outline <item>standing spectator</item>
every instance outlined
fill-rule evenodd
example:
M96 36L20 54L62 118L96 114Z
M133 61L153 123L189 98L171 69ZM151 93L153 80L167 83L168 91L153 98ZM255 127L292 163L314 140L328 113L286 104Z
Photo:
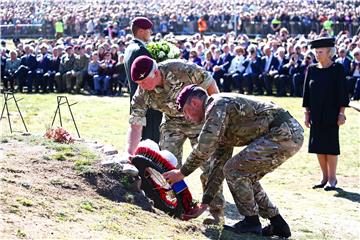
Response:
M144 17L138 17L132 20L131 26L131 30L134 38L127 47L125 51L125 67L128 83L130 87L130 102L138 87L136 83L131 80L131 66L134 61L137 57L145 55L151 57L150 53L147 51L145 43L149 41L151 36L153 23L148 19ZM158 143L159 141L159 128L161 121L162 117L162 113L153 109L149 108L146 114L146 126L142 130L142 139L150 139Z
M205 32L206 32L208 28L207 23L204 16L202 16L198 19L197 23L198 27L199 34L200 32L202 39Z
M271 19L270 20L270 26L273 31L274 32L278 32L281 28L281 22L280 18L278 14L277 14Z
M92 16L89 21L86 24L86 28L87 28L86 32L87 36L90 36L94 34L95 26L94 18Z
M160 31L163 37L164 36L168 33L168 25L165 19L161 19L159 27L160 29Z
M330 36L333 36L334 35L333 28L333 21L330 19L326 19L323 23L323 30L327 32Z
M319 184L314 185L313 188L322 188L328 183L324 190L335 190L337 182L336 174L337 158L340 153L339 138L339 126L343 125L346 119L345 114L345 107L348 106L349 101L346 89L344 68L338 63L334 63L332 59L336 51L335 46L335 39L331 38L321 38L311 42L311 47L315 48L318 64L310 66L305 79L303 99L303 105L306 109L305 116L305 123L306 127L310 127L309 148L309 153L316 153L322 173L322 179Z
M64 24L62 20L63 19L57 19L59 20L55 22L55 38L58 39L62 37L63 37L64 29Z

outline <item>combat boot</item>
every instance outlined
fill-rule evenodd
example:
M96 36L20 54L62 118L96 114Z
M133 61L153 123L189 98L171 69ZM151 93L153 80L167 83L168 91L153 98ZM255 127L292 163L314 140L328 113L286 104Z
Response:
M262 231L261 224L258 215L254 215L256 216L245 216L244 220L240 221L234 225L230 226L231 225L224 225L224 230L226 230L234 232L239 234L240 233L252 233L256 234L261 235Z
M263 236L271 236L275 235L280 237L287 238L291 236L291 232L289 226L279 213L278 215L274 216L275 217L270 218L270 224L262 229L262 232Z
M204 225L217 225L224 222L224 210L220 210L212 211L210 209L210 213L211 215L204 219L203 222Z

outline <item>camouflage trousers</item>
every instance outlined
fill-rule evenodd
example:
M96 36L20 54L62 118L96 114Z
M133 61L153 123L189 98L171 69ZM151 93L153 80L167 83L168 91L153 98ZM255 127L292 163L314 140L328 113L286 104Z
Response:
M198 125L188 122L183 119L176 119L164 120L163 118L163 122L160 126L160 140L159 144L161 149L165 149L173 153L177 157L178 163L176 167L180 168L182 164L183 146L188 137L192 147L197 143L197 139L203 125ZM222 184L220 189L210 204L210 213L217 214L223 211L225 203L224 197L222 193ZM206 161L201 167L202 173L200 177L202 184L203 190L204 188L210 172L210 162Z
M293 118L282 123L279 127L272 127L268 133L255 140L239 153L233 156L224 166L223 172L239 212L242 216L250 216L259 215L264 218L270 218L280 213L278 209L269 199L266 193L258 181L265 175L278 167L297 152L301 147L303 143L303 129L299 123Z

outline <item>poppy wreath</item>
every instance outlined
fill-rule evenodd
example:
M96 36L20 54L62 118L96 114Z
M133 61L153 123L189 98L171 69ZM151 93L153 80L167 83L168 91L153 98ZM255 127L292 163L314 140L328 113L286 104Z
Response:
M183 183L183 187L179 190L175 189L174 185L170 186L162 176L163 173L172 170L176 168L157 152L147 147L138 147L131 161L138 170L142 181L141 184L141 189L145 191L146 196L153 200L155 207L175 217L182 218L182 215L191 211L195 205L193 201L191 193L185 183Z

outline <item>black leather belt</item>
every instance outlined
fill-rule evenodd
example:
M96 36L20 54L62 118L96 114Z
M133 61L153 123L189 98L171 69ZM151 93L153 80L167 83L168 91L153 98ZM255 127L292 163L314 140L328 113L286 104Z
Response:
M283 123L287 121L292 118L293 118L289 112L288 111L280 110L279 112L275 114L274 119L269 125L269 128L278 127L280 127L282 123Z

